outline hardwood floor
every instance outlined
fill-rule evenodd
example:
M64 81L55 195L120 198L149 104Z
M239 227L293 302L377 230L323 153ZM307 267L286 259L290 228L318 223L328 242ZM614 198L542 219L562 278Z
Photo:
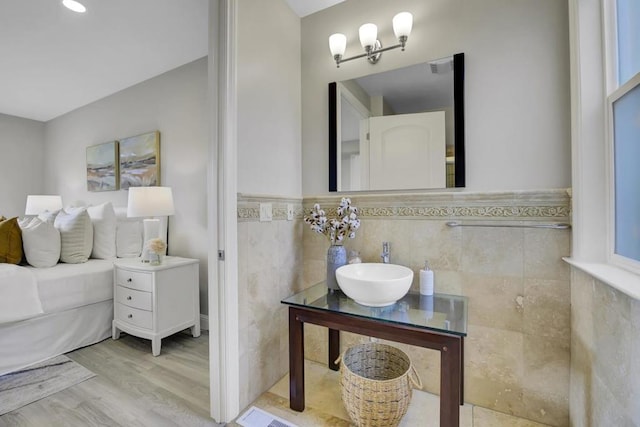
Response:
M197 339L186 333L180 333L162 340L162 353L158 358L151 355L151 342L124 334L116 341L110 339L66 354L73 360L95 373L95 377L0 417L0 426L155 426L220 426L209 417L208 334L204 333Z

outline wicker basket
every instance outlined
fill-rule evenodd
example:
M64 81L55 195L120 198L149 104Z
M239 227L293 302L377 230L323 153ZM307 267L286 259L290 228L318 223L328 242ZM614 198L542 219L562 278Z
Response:
M350 347L342 354L336 363L341 360L341 376L342 398L346 409L353 422L359 427L390 427L397 426L407 411L412 395L412 385L421 389L422 383L409 358L405 353L395 347L378 343L371 342Z

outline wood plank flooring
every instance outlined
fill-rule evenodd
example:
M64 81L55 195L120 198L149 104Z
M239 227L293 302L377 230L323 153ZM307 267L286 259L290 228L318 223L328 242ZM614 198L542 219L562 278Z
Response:
M162 340L162 351L159 357L152 357L150 341L122 334L120 340L107 339L97 344L68 353L68 357L95 373L95 377L0 417L0 426L72 426L155 426L220 426L209 417L208 334L204 333L197 339L186 333L179 333Z

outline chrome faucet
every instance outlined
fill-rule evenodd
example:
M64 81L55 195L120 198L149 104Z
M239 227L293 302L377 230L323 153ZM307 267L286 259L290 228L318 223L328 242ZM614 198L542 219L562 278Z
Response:
M390 261L390 242L383 242L382 245L383 247L381 256L383 264L384 263L389 263Z

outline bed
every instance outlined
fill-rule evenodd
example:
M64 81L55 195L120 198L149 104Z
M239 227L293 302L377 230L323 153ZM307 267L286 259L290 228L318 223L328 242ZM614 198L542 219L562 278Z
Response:
M28 266L10 266L6 264L0 264L0 281L6 285L22 286L22 295L27 295L32 301L24 301L24 308L22 312L17 311L10 317L5 314L18 305L14 302L9 306L5 298L4 315L0 321L0 376L47 359L100 341L110 336L113 317L113 260L90 259L87 263L67 264L61 263L49 268L35 268ZM33 295L34 291L40 303L40 308ZM6 294L12 289L2 289ZM19 276L20 281L10 279Z

